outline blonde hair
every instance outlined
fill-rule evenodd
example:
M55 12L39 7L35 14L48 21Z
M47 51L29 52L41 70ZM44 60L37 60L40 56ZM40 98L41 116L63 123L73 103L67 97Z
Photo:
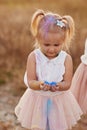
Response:
M63 19L67 21L69 27L66 32L65 44L66 43L67 43L66 46L67 49L68 47L70 44L70 43L74 36L75 32L75 26L74 21L72 17L68 15L64 15L66 16L63 16Z
M51 30L57 33L60 32L57 30L60 30L64 32L65 33L64 44L65 47L68 48L70 44L72 37L73 39L75 28L74 21L72 17L68 15L62 16L59 15L51 12L45 12L42 10L37 10L33 15L31 22L31 31L33 35L36 39L37 41L36 45L38 46L38 34L40 37L41 33L45 34L43 36ZM55 25L55 19L56 21L58 20L60 22L60 20L63 26L60 25L60 23L57 23Z
M43 10L37 10L33 15L31 22L31 31L34 37L35 36L37 35L38 27L40 21L44 16L45 14Z

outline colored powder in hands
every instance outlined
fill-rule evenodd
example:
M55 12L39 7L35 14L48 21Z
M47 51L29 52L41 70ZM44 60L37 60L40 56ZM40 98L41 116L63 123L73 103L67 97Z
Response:
M56 82L52 82L44 81L44 85L45 84L53 86L56 86L58 84Z

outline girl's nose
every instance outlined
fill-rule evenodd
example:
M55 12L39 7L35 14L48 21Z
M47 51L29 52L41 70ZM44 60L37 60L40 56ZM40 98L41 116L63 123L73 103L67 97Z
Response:
M51 47L49 50L50 52L54 52L54 47Z

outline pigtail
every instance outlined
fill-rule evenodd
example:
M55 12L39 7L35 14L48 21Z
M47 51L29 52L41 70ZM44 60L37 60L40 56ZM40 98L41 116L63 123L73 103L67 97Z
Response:
M34 14L31 21L31 31L34 37L35 35L36 37L38 30L38 26L40 21L43 17L45 14L43 10L37 10Z
M67 31L66 36L66 42L70 43L70 42L72 39L74 35L75 31L75 27L73 18L70 16L67 15L62 17L64 18L62 19L66 20L66 26L67 24L66 28L67 26L66 31Z

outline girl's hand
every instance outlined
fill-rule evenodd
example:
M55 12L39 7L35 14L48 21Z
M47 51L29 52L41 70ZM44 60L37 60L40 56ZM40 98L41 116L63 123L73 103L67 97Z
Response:
M58 82L56 85L56 91L60 91L60 86Z
M54 83L56 84L52 85L50 91L55 92L55 91L59 91L59 84L58 83Z
M51 86L50 89L51 93L52 92L58 91L56 89L56 84L55 86Z
M56 87L57 83L55 82L51 82L49 83L50 85L50 90L51 92L55 92L56 91Z
M43 90L46 91L50 90L50 85L49 84L45 84L44 82L44 86Z
M40 86L41 90L47 91L50 90L50 84L46 81L44 82L42 82Z
M59 87L57 83L55 82L51 82L46 81L42 82L40 86L41 90L47 91L50 90L52 92L58 91Z

